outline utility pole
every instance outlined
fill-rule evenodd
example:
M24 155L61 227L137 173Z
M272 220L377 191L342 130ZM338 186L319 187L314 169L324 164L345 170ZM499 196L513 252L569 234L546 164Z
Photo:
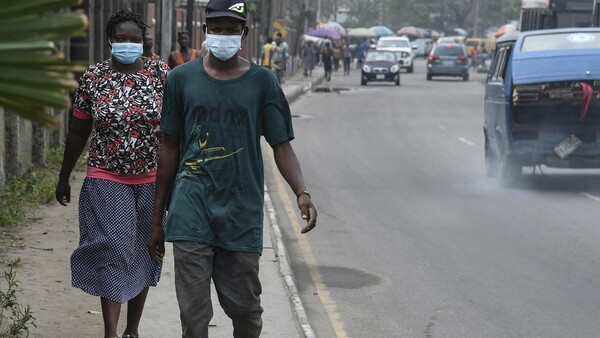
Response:
M169 55L171 51L173 15L173 0L162 0L161 17L161 44L160 55L162 60L167 60Z
M316 20L317 22L321 22L321 0L317 0L317 11Z
M379 25L383 25L384 21L385 5L385 0L380 0L380 10L378 19L378 23Z
M338 8L338 0L335 0L334 3L334 21L337 22L338 20L337 16Z
M193 25L194 11L194 0L187 0L186 7L186 29L188 33L190 47L192 47L193 39L193 33L194 29Z
M479 26L480 4L480 0L475 0L475 13L474 18L475 22L474 23L474 27L473 36L475 37L479 37Z

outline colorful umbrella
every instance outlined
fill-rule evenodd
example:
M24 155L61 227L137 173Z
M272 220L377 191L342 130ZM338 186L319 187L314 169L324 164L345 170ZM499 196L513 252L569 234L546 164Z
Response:
M516 27L514 25L508 24L504 24L506 25L503 25L496 31L495 36L497 38L503 35L516 31Z
M316 27L319 28L323 28L332 29L337 32L340 36L344 36L348 35L346 30L342 25L338 23L333 21L329 21L328 23L321 23Z
M423 35L420 29L417 28L413 26L406 26L397 31L396 35L400 36L404 35L416 37L422 37Z
M367 38L376 37L377 35L367 28L352 28L348 30L348 36L351 37L362 37Z
M392 30L385 26L372 26L374 27L370 27L369 29L378 36L394 36L395 34Z
M338 40L340 39L340 35L335 31L331 29L323 28L318 28L310 31L306 33L307 35L319 37L324 38L328 38L332 40Z

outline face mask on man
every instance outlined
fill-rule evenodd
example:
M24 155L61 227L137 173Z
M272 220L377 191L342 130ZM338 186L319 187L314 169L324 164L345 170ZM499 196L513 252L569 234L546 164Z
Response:
M206 45L207 47L213 55L223 61L226 61L232 58L241 48L241 41L243 33L240 35L226 35L206 34Z
M111 53L115 58L118 62L125 64L133 64L139 56L140 57L143 53L143 43L120 43L114 42L116 43L111 43Z

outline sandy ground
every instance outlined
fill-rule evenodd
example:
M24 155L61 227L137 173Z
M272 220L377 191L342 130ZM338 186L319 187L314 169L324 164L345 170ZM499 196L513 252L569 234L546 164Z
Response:
M89 295L80 290L71 287L70 254L77 247L79 233L77 215L77 202L80 189L85 173L77 173L72 176L72 202L67 208L55 203L42 206L37 210L33 211L26 225L18 229L18 233L8 233L8 240L13 246L2 250L3 269L8 269L7 262L16 259L20 259L17 270L17 278L21 283L22 292L19 296L19 302L24 305L29 304L38 328L30 327L30 337L103 337L102 319L99 299ZM126 313L122 311L119 328L121 333Z

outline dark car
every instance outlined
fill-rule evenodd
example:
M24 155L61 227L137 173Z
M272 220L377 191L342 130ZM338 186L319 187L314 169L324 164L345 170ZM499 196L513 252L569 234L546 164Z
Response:
M443 43L435 46L431 52L427 60L427 80L431 80L433 76L447 76L462 77L463 81L468 81L469 77L469 57L463 44L453 43Z
M400 67L394 52L386 51L371 50L367 54L362 68L361 77L361 85L365 85L369 82L376 81L385 81L394 82L398 87L400 84Z
M484 105L484 130L486 172L489 177L499 177L501 183L507 185L514 183L521 175L523 166L533 167L543 165L554 168L600 168L600 101L597 94L600 90L600 28L570 28L521 32L505 35L497 41L495 51L486 82Z

